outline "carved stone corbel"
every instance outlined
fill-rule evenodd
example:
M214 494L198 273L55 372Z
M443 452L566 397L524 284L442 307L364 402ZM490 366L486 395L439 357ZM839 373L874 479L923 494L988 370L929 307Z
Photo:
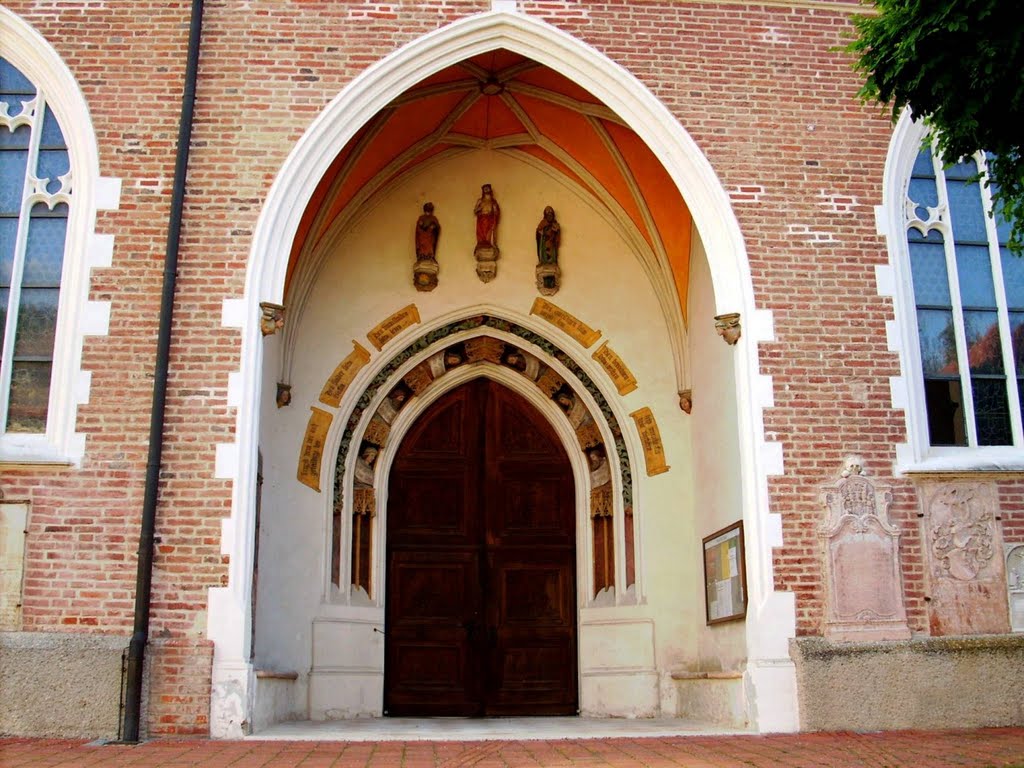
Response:
M276 399L276 404L278 408L286 407L291 404L292 395L291 392L291 385L283 382L277 382Z
M735 345L741 336L740 313L729 313L715 316L715 325L718 334L725 340L728 345Z
M284 328L284 320L285 306L270 302L260 302L261 314L260 324L261 332L264 337L275 334L277 330Z
M679 392L679 403L681 410L688 414L690 414L692 410L692 390L688 389Z

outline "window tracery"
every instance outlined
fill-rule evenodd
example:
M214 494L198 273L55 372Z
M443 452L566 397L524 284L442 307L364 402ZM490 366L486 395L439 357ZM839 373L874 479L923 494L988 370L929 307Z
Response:
M922 386L929 446L1021 446L1024 442L1021 425L1021 394L1024 389L1024 259L1008 252L1009 225L997 210L992 216L991 192L977 179L985 164L983 155L964 159L945 167L927 146L917 154L907 186L904 214L908 262L912 287L920 367L917 373Z
M42 92L8 60L0 58L0 433L43 433L46 429L61 279L72 186L68 148L59 125Z

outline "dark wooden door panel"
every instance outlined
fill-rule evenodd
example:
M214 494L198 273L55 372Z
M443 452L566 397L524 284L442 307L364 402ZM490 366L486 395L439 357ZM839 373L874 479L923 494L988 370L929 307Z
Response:
M385 685L385 712L394 715L491 715L574 714L577 708L574 487L569 461L554 431L527 402L502 386L479 379L448 394L425 412L402 442L392 470L388 496Z
M499 641L489 659L488 677L493 681L485 706L484 714L494 716L525 715L570 715L576 713L577 707L575 647L569 648L561 634L550 636L543 632L511 633Z
M565 515L565 508L573 509L572 486L561 475L546 476L546 472L530 475L519 467L511 468L499 465L496 469L495 485L501 486L502 492L490 500L491 515L487 523L489 538L496 544L534 546L546 544L573 547L575 539L575 523L572 513Z
M479 654L475 646L479 641L481 621L480 560L476 548L442 550L412 551L392 550L389 558L385 669L388 713L395 715L475 715L481 712L481 674Z
M420 470L403 472L391 481L388 508L388 544L399 549L405 546L421 547L430 543L439 546L461 544L474 547L478 545L480 521L478 517L465 514L466 508L475 502L476 492L473 487L475 479L445 466L434 472Z

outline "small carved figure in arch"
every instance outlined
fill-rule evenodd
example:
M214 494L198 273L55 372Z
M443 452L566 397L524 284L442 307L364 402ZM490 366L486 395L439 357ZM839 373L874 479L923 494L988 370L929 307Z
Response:
M411 396L411 392L404 383L399 383L390 391L378 410L378 413L383 420L389 424L391 424L398 413L405 405L409 400Z
M606 450L603 444L597 444L587 447L585 451L591 475L591 487L596 488L604 485L610 482L610 467L607 458Z
M461 345L453 345L445 350L443 358L446 370L450 370L461 365L465 362L466 358L465 352Z
M396 411L400 411L401 409L408 401L410 394L409 390L403 385L400 384L395 386L388 395L388 400L392 406Z
M506 365L524 374L527 368L527 360L525 354L516 347L508 346L502 362Z
M573 429L577 429L583 423L590 418L587 408L583 401L569 385L563 384L554 394L553 399L558 406L566 415Z
M374 465L379 455L380 447L368 441L363 441L360 445L359 454L356 461L355 472L355 485L361 487L372 487L374 483Z
M276 401L277 408L281 408L290 405L292 400L291 385L281 382L277 382Z
M571 413L575 406L577 398L574 392L567 385L562 387L555 393L553 398L556 404L567 415Z

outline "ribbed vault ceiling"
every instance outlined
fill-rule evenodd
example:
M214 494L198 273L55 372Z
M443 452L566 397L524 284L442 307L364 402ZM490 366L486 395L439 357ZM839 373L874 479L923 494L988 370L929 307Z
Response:
M339 154L317 188L305 212L291 256L289 278L302 254L311 252L328 234L351 218L360 205L421 164L449 153L471 149L488 149L521 154L525 161L545 163L620 224L638 249L648 249L651 255L671 266L682 313L685 318L691 218L688 209L673 181L647 146L614 112L565 76L520 55L500 49L466 60L430 76L395 100L368 122Z

